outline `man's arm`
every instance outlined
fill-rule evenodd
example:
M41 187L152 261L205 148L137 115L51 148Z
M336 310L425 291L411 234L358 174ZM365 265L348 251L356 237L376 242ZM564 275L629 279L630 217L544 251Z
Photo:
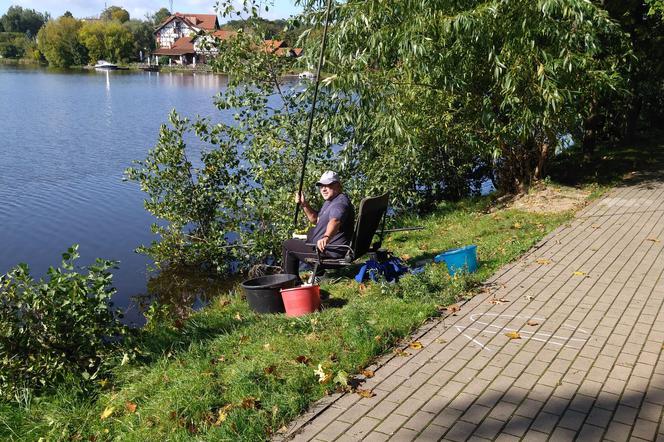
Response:
M299 197L296 193L296 203L300 205L311 224L316 224L318 219L318 212L313 209L305 199L303 194L299 193Z
M326 226L326 230L324 235L321 239L317 241L317 248L322 252L328 244L330 238L334 236L337 232L338 233L341 227L342 221L336 218L331 218Z

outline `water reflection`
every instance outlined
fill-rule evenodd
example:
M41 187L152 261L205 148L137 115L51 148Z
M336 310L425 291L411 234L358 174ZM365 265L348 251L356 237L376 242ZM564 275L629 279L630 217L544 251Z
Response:
M222 279L217 275L190 268L167 268L149 277L147 284L147 293L132 297L132 305L141 313L139 322L131 325L141 326L145 324L144 314L150 316L155 314L176 324L180 324L194 311L204 306L217 296L230 292L240 281L240 277L233 277Z

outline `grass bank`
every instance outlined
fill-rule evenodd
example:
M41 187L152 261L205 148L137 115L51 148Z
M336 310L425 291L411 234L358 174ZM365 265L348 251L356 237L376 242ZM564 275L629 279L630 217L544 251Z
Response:
M474 289L501 266L517 258L551 230L570 219L572 213L547 214L508 209L487 213L492 203L488 197L443 205L427 217L403 219L405 225L417 224L425 228L421 231L400 233L390 236L385 245L412 264L430 258L440 251L470 243L477 244L481 267L475 276L451 280L443 265L430 264L422 274L405 276L398 284L370 283L362 286L348 278L323 286L331 295L323 312L296 319L283 316L260 316L251 312L237 290L220 294L210 306L194 314L182 324L160 324L144 330L134 351L140 356L117 367L112 377L98 380L98 392L92 395L84 393L73 380L52 393L40 398L20 398L21 405L0 405L0 439L35 440L42 436L49 440L189 440L193 437L203 440L264 440L306 409L311 402L343 386L345 379L358 372L380 354L387 352L404 337L429 318L436 315L441 305L448 305L472 294Z

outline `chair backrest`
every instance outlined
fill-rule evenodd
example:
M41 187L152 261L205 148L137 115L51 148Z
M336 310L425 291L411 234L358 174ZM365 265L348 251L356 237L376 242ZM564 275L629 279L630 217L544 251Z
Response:
M351 246L354 252L354 258L356 259L367 253L371 248L373 237L377 230L387 210L389 199L389 194L384 194L380 196L364 198L360 203Z

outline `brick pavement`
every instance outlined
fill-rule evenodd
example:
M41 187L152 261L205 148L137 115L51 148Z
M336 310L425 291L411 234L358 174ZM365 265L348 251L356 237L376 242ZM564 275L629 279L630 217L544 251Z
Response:
M387 355L374 364L375 375L362 386L377 393L372 399L349 394L328 397L315 404L310 411L291 425L287 440L344 441L529 440L664 440L663 406L664 402L664 280L664 182L655 179L616 188L607 196L582 210L573 221L552 232L518 261L502 269L487 282L487 291L466 302L458 314L429 322L412 336L424 345L420 350L407 349L408 356ZM509 339L506 333L518 330L522 339ZM508 299L505 303L491 303L493 297Z

